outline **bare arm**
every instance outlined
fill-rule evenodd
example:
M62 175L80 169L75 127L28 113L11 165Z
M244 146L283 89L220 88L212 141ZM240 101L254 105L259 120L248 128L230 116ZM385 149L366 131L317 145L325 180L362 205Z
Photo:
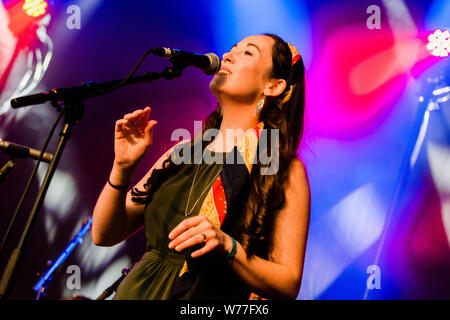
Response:
M143 218L145 205L136 203L132 201L131 190L127 191L127 188L117 190L106 183L98 199L93 213L92 236L94 244L101 246L112 246L124 240L143 226ZM152 143L152 132L156 121L149 121L150 108L148 107L143 110L136 110L135 112L125 115L123 119L117 120L115 128L115 155L114 164L109 177L112 184L118 186L125 186L130 183L136 167L140 160L150 147ZM144 190L144 185L154 170L162 168L162 164L170 155L173 150L174 146L163 155L159 159L139 182L135 186L140 190Z
M92 237L94 244L101 246L112 246L123 241L143 226L144 206L132 201L131 188L127 193L127 189L119 190L113 188L107 183L106 183L98 199L94 210L92 232ZM126 171L113 164L113 168L110 174L110 182L116 185L122 185L131 180L133 172ZM152 167L142 179L134 186L140 190L144 190L144 185L155 169L161 169L163 163L170 155L173 150L173 146L157 160Z
M273 238L273 248L268 260L256 256L248 257L242 246L238 242L236 255L229 263L230 267L245 284L254 292L263 297L273 299L296 299L301 283L310 217L310 190L306 172L300 160L294 160L291 165L288 184L285 189L286 197L286 206L276 215ZM213 250L220 254L225 255L232 250L232 241L230 237L212 224L205 216L197 216L184 220L168 235L173 241L169 244L169 248L174 248L178 251L203 242L203 232L207 238L205 245L200 249L192 253L192 257L198 257Z
M310 217L310 193L308 179L303 165L299 160L292 163L290 174L289 183L286 189L286 205L276 216L273 240L274 247L267 260L257 257L248 258L243 248L237 243L237 253L230 265L240 278L256 293L263 297L275 299L296 299L300 289L302 277Z

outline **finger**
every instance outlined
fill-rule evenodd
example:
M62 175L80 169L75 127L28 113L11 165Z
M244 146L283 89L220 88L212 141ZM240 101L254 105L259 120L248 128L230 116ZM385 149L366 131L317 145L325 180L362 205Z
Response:
M124 118L125 120L129 121L129 127L136 127L140 129L144 130L149 121L149 116L151 109L150 107L146 107L145 109L141 110L137 110L132 113L125 115Z
M134 130L138 130L141 134L145 133L142 131L144 131L146 124L142 123L143 122L139 119L141 118L133 118L135 117L127 119L126 119L123 125L122 126L134 131L135 133L136 131Z
M119 119L121 120L117 120L115 123L116 128L117 128L122 125L127 121L123 119Z
M158 122L154 120L147 122L147 125L144 130L145 131L145 135L148 140L149 143L152 144L153 129L157 123Z
M125 114L123 118L124 120L128 120L132 118L133 118L133 113L129 113Z
M122 128L130 130L131 129L135 128L136 124L134 120L133 119L129 119L129 120L124 119L124 121L122 125Z
M136 110L131 114L136 118L144 118L149 116L151 108L148 106L143 109Z
M203 234L197 232L193 235L192 235L184 241L177 245L175 248L176 251L181 251L189 247L199 244L204 243L204 238Z
M131 128L133 125L134 119L132 115L133 114L126 114L121 120L122 127L126 127Z
M195 251L191 253L191 257L194 258L195 258L199 257L216 249L219 244L219 242L217 239L213 239L206 242L205 246L204 246L198 250Z
M117 120L115 124L115 130L116 132L120 132L124 130L124 125L126 125L127 121L128 120L121 119L119 120Z
M155 120L150 120L147 124L145 128L145 132L148 133L150 133L155 125L157 124L157 121Z
M177 247L180 244L194 236L202 232L198 229L199 228L193 227L180 234L180 235L174 238L168 245L170 249Z
M174 239L187 230L187 229L192 228L200 224L205 218L204 216L193 216L195 217L188 218L179 223L169 234L169 239Z
M187 241L192 238L200 239L200 243L205 242L209 239L215 238L216 234L214 230L209 229L209 226L200 224L196 227L190 228L174 239L168 244L170 249L174 248L178 251L182 250L186 248L186 246L182 245L185 241Z
M149 121L150 110L151 111L150 107L146 107L143 111L143 112L138 115L136 121L138 123L145 128L146 124L147 125Z
M151 109L149 106L147 106L143 109L139 109L134 111L133 113L138 117L148 115L150 113Z
M126 114L123 118L123 119L131 121L136 121L137 118L143 113L144 113L144 110L140 109L139 110L135 110L134 112Z

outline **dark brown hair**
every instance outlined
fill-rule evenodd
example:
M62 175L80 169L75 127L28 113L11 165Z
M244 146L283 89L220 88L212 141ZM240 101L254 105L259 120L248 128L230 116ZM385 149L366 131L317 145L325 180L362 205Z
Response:
M257 161L253 166L250 178L250 190L244 209L244 222L241 227L239 239L248 256L257 255L266 258L271 250L274 221L277 212L284 207L285 203L284 187L288 179L290 164L296 157L296 153L303 135L304 112L305 106L305 79L303 62L301 58L296 63L294 69L292 65L292 55L288 44L278 36L273 34L263 34L275 40L272 51L272 67L270 78L283 79L288 82L286 88L282 94L276 97L267 97L264 106L259 113L259 121L264 121L264 129L267 129L267 139L271 142L271 129L279 129L279 136L278 169L275 175L260 175L261 169L272 164L261 164L259 157L259 145L257 152ZM133 201L143 204L147 204L151 202L154 193L167 178L176 173L181 166L173 163L170 157L163 162L162 169L155 169L144 187L144 191L132 189ZM208 115L202 130L202 137L206 130L213 128L219 129L222 119L219 103L215 110ZM211 142L202 140L202 150ZM192 150L196 140L192 139L190 146ZM272 155L269 142L267 154Z

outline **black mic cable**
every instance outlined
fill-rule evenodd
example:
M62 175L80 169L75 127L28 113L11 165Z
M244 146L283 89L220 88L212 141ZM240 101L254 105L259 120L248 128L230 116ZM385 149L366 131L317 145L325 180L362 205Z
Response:
M217 55L213 53L209 53L205 55L202 55L179 50L177 49L172 49L161 47L157 47L146 51L128 75L119 83L115 86L111 88L106 89L100 92L100 94L103 94L114 91L120 88L125 85L136 72L139 67L150 53L154 54L158 56L169 58L174 63L178 62L183 64L186 66L191 65L196 67L202 70L205 74L210 75L216 73L220 70L221 64L221 60ZM93 95L99 95L99 92L97 92ZM85 97L89 99L89 96Z
M17 216L30 189L33 181L43 157L46 150L49 144L57 125L65 112L64 108L59 114L52 127L48 136L45 142L39 157L36 163L32 173L28 180L27 184L20 200L16 208L9 225L6 231L2 241L0 245L0 259L2 255L11 230L16 222Z

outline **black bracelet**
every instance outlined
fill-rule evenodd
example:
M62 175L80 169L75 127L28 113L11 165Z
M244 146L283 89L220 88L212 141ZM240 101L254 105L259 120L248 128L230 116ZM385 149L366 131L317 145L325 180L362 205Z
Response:
M115 189L120 190L127 189L131 184L132 183L126 184L128 185L118 186L114 185L110 182L109 177L108 177L107 181L110 186Z

